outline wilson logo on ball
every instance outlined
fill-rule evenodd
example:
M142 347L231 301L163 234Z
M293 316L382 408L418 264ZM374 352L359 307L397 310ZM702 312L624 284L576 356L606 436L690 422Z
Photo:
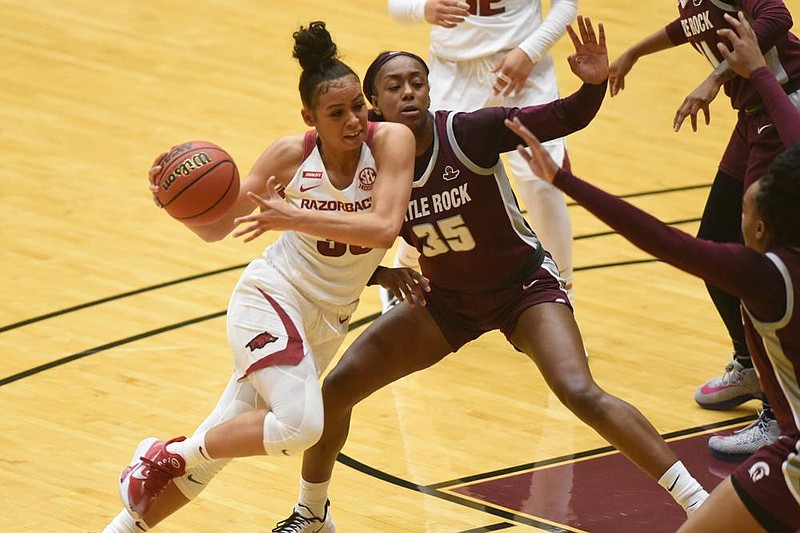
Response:
M174 168L170 174L164 178L161 184L162 187L166 192L179 176L188 176L194 171L213 162L212 158L204 152L200 152L185 160L181 164Z

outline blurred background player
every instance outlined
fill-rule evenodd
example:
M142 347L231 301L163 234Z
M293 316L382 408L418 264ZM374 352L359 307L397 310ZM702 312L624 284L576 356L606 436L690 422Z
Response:
M125 508L104 530L109 533L144 532L195 498L231 458L260 455L283 457L299 453L319 439L323 423L323 403L318 378L331 361L347 333L349 321L364 287L398 234L410 194L415 141L407 128L393 124L377 124L367 122L367 108L357 74L339 59L337 49L323 22L314 22L294 33L294 54L302 68L299 87L303 107L301 114L311 131L278 139L264 151L242 183L238 201L220 222L189 228L206 241L216 241L232 233L250 240L268 230L284 230L276 242L266 247L261 257L251 262L242 274L230 298L227 315L227 332L234 358L234 371L214 410L190 438L178 437L166 441L152 438L142 440L118 484ZM150 172L151 182L160 170L159 159Z
M389 12L393 19L404 24L424 22L431 23L429 60L432 110L472 111L491 106L523 107L550 102L559 97L554 63L549 51L577 15L577 0L553 0L544 19L541 0L460 1L456 0L388 0ZM562 194L549 184L538 179L514 151L507 155L506 162L515 180L517 194L526 208L530 224L544 246L552 255L566 284L570 300L574 302L573 291L572 229L570 217ZM393 265L418 268L418 252L400 238ZM565 140L559 137L544 144L555 160L563 164L567 160ZM380 289L384 313L395 301L389 291Z
M756 89L749 80L737 75L729 66L717 45L728 43L717 31L731 26L724 16L741 10L750 21L760 49L772 73L796 103L800 102L800 42L789 30L792 25L791 15L782 0L700 1L682 1L678 3L679 17L625 51L611 64L609 82L611 96L617 95L625 86L626 77L640 57L689 43L709 61L714 70L680 105L673 120L673 128L677 132L686 118L690 118L693 131L697 131L697 116L702 110L706 124L710 123L709 106L722 88L739 116L709 193L697 235L701 238L718 242L743 242L740 227L743 194L747 187L765 173L774 157L784 150L784 145ZM730 409L752 399L764 399L745 339L739 299L706 281L707 289L733 343L733 359L726 367L722 376L711 379L696 390L695 401L705 409ZM764 403L755 423L731 436L711 438L708 446L714 455L723 459L740 460L778 437L778 428L768 403Z

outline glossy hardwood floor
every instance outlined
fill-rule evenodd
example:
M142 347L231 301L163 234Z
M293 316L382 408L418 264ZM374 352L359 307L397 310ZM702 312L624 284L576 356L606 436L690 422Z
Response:
M380 50L404 48L426 56L427 27L402 27L389 20L385 3L364 0L275 2L194 0L0 1L0 141L3 163L0 167L0 293L0 407L0 525L4 532L100 531L121 508L115 480L141 438L190 433L214 405L232 370L223 324L227 299L242 267L274 237L248 244L232 239L208 245L153 206L146 185L148 167L156 154L181 141L204 138L226 147L244 172L276 137L304 130L297 91L298 66L291 56L291 34L300 24L325 19L347 62L361 73ZM613 456L603 440L556 401L532 364L492 332L437 366L382 390L358 407L342 464L337 465L331 493L339 532L591 531L480 497L459 495L457 486L514 472ZM577 206L570 207L575 233L577 316L589 351L591 371L604 388L636 405L666 437L695 437L701 449L708 432L753 416L755 402L729 412L704 411L693 403L694 388L722 370L729 357L730 344L702 283L642 254ZM606 101L593 124L567 141L576 172L693 233L720 156L735 116L724 96L713 103L711 126L673 133L670 122L679 104L708 72L703 59L687 46L641 60L629 78L625 93ZM195 502L156 529L165 532L266 532L289 513L297 495L300 459L254 458L234 461ZM606 24L611 58L676 15L675 2L581 1L580 12ZM556 496L580 489L567 468L529 499L554 499L554 507L570 505ZM564 95L578 87L565 62L571 43L564 39L554 51ZM367 289L356 318L368 321L379 309L376 289ZM642 515L642 530L656 531L662 515ZM800 1L786 2L797 17Z

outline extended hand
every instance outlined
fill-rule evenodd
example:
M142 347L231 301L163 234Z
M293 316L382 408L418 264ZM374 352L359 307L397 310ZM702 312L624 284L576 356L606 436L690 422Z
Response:
M575 53L567 58L572 71L584 82L592 84L602 84L609 76L609 64L603 23L598 24L598 38L595 34L590 18L577 15L577 24L580 38L571 25L566 28L575 48Z
M168 154L168 152L164 152L156 157L148 173L149 184L149 188L156 206L163 207L162 203L158 200L158 185L155 183L157 176L161 173L162 167L161 163Z
M706 126L710 124L710 111L709 106L719 92L721 85L713 75L709 77L698 87L687 96L677 111L673 123L673 128L675 132L679 131L683 122L687 117L691 117L692 131L697 132L697 114L701 111L703 112Z
M717 34L728 39L732 46L732 51L722 42L717 43L717 47L732 69L740 76L748 78L753 71L760 67L767 66L761 51L754 31L741 10L738 14L738 20L726 13L725 18L735 31L725 28L718 30Z
M420 273L413 269L405 267L395 268L382 267L375 276L375 281L385 288L393 292L399 301L407 301L409 305L413 307L417 303L425 307L426 303L424 292L430 292L429 280Z
M552 183L559 168L531 131L527 128L515 117L513 121L506 119L505 123L508 128L519 136L530 148L530 153L521 145L517 146L517 151L525 160L536 176L549 183Z
M277 181L274 175L267 180L264 197L248 191L247 195L259 208L259 213L249 215L237 218L234 222L237 227L246 223L251 223L250 225L238 230L233 233L233 237L239 237L243 235L247 235L243 242L250 242L267 231L272 230L283 230L292 229L292 222L299 211L289 204L281 197L276 189Z

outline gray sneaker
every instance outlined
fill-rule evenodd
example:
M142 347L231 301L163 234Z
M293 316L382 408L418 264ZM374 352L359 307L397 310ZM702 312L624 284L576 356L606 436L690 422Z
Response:
M763 399L763 395L758 378L753 368L746 368L738 362L734 360L726 366L722 376L711 379L696 390L694 397L696 402L704 409L721 410L730 409L752 399Z
M739 462L743 461L762 447L776 441L780 433L777 422L771 414L761 411L756 420L744 428L739 430L728 436L712 436L708 442L709 449L713 456L723 460Z
M330 501L326 501L324 516L320 518L314 515L308 507L299 503L288 518L279 522L272 530L273 533L335 533L336 528L329 511Z

